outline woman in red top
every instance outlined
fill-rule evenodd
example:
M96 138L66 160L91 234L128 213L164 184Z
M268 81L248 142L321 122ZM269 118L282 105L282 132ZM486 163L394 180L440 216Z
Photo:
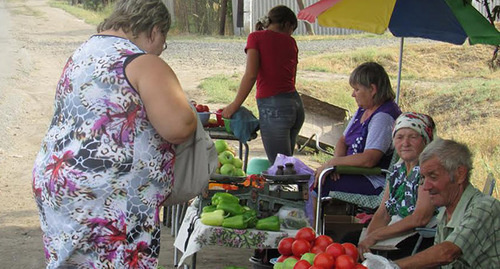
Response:
M287 7L280 5L271 9L266 17L259 20L256 25L256 31L248 36L246 48L247 58L246 69L237 94L233 102L223 109L222 116L229 119L237 111L248 96L257 81L257 87L256 98L259 111L259 122L263 144L269 161L273 163L278 153L289 156L293 155L295 142L304 121L304 110L302 101L295 87L296 74L298 61L298 48L295 40L291 35L297 27L298 23L295 13Z

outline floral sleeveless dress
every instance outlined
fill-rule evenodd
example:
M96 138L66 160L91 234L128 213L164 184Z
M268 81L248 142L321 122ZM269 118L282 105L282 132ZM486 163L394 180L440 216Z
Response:
M48 268L156 268L159 254L160 242L159 208L172 190L174 156L173 145L163 140L150 123L139 95L129 83L124 73L127 59L145 53L128 40L117 37L96 35L92 37L71 56L64 69L56 90L53 119L36 158L33 174L33 190L39 211Z
M421 180L420 169L419 165L414 167L407 176L406 165L402 162L394 165L394 169L389 178L388 177L390 197L385 204L387 210L391 216L398 215L403 218L412 214L415 210L418 197L418 189Z

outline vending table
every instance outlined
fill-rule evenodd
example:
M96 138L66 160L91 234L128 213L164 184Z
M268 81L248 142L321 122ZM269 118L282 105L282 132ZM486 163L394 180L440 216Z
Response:
M295 236L297 230L291 229L282 229L278 232L257 230L255 229L233 229L216 226L209 226L202 224L199 218L202 207L208 203L217 190L208 190L208 192L201 195L191 204L187 210L174 243L175 250L180 250L183 254L178 264L175 258L175 265L181 265L188 256L193 256L192 263L192 268L195 268L196 262L196 253L204 247L211 246L220 246L236 248L245 248L262 250L271 249L276 249L279 243L282 238ZM311 175L277 176L266 175L266 182L262 185L255 187L251 184L245 187L242 183L235 183L239 189L229 192L239 198L241 202L259 212L260 217L264 217L277 214L279 209L285 205L297 208L304 208L308 195L307 190L308 179ZM284 187L291 183L298 187L290 189Z
M178 235L175 240L174 247L184 253L176 266L182 265L186 258L193 255L192 265L191 268L195 268L196 264L196 253L206 246L218 246L236 248L261 249L277 248L279 241L286 237L294 237L298 230L293 230L283 229L278 232L257 230L255 229L246 229L240 230L214 226L207 226L200 222L198 211L198 205L199 199L187 209L186 214L180 228Z

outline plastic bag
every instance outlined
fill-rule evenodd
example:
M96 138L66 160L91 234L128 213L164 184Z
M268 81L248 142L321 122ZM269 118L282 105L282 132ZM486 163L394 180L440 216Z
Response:
M306 165L299 159L292 156L288 156L278 153L275 160L274 164L270 167L268 169L266 173L267 174L271 175L275 175L277 168L278 164L283 166L287 163L291 163L294 164L294 168L297 174L307 174L314 175L314 170L309 167Z
M370 253L364 253L363 255L365 259L362 264L368 268L387 269L401 269L398 265L382 256L377 255Z
M308 226L308 220L306 216L305 211L301 209L287 206L282 206L278 212L278 216L282 222L282 227L288 229L299 229Z
M252 112L245 107L242 106L232 115L231 119L230 128L234 135L241 143L245 143L250 140L252 134L258 131L260 127L258 119L254 116Z
M292 156L287 156L283 154L278 153L275 160L274 164L264 173L271 175L275 175L278 165L283 165L283 166L287 163L294 163L294 168L297 174L309 174L310 176L308 183L308 187L311 188L314 182L314 170L309 167L305 164L299 159ZM314 222L314 217L315 211L314 213L313 199L312 195L309 195L309 199L306 202L305 213L310 225Z

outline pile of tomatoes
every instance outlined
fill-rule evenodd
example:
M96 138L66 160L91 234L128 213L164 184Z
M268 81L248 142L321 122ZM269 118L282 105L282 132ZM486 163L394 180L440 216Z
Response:
M358 262L359 256L356 245L349 243L335 243L332 238L326 235L321 235L317 236L314 230L309 227L304 227L299 230L295 237L291 237L283 238L279 243L278 250L281 255L274 266L275 269L360 269L367 268Z

